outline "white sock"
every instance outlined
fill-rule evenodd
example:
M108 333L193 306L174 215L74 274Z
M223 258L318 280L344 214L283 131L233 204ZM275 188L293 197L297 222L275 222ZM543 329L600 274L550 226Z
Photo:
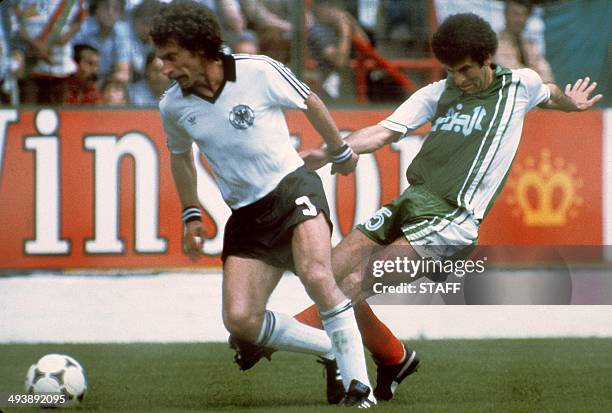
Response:
M327 334L321 330L304 324L285 314L270 311L266 311L263 324L259 335L256 344L276 349L316 355L329 359L333 359L334 355L331 342Z
M341 373L345 389L348 390L351 381L355 378L372 389L368 376L361 336L358 329L352 306L351 301L347 299L335 307L320 314L324 327L331 340L333 349L339 369Z

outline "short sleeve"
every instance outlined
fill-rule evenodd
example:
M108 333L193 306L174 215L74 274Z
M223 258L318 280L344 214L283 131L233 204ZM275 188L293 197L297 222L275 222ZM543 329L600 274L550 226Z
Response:
M382 127L404 134L416 129L428 122L434 117L436 110L438 101L444 90L447 81L443 80L428 85L420 89L411 96L403 103L387 118L379 123Z
M306 109L306 101L310 93L310 88L296 77L291 70L276 60L261 56L262 63L262 72L266 82L268 93L272 101L283 107L289 108Z
M181 128L179 126L174 118L164 111L160 104L160 113L164 130L166 137L166 143L168 148L171 153L177 155L191 150L193 142L192 138Z
M528 105L527 110L530 110L541 103L548 101L550 98L550 90L548 86L544 84L540 76L534 70L525 68L516 70L522 83L526 89L528 98Z

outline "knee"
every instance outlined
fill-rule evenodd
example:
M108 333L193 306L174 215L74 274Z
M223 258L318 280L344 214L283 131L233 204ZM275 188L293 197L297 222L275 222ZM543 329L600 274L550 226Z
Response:
M324 294L328 292L332 289L338 288L333 276L333 275L329 269L321 266L309 266L308 269L300 274L300 278L306 289L313 292L317 291Z
M247 309L229 308L231 309L224 309L223 316L223 321L226 328L231 335L246 341L253 343L257 340L263 320L263 314L259 315L252 312Z
M303 263L299 268L296 268L303 283L307 286L323 286L331 282L335 283L332 271L331 270L331 265L327 265L321 261L313 259Z
M322 266L310 266L309 270L299 274L300 279L304 286L308 295L320 308L327 309L332 307L344 298L329 268Z
M373 295L372 287L375 280L365 278L363 272L352 272L341 279L337 281L340 289L345 296L354 302L358 302Z

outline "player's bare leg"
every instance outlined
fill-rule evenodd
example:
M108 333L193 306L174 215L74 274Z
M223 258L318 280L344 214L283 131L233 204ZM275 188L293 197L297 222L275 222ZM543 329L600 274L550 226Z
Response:
M421 260L420 256L410 244L406 238L402 236L398 238L391 244L383 247L372 240L358 230L352 230L339 245L335 247L332 256L333 270L341 290L355 302L361 302L375 294L371 288L375 279L367 274L364 270L370 261L374 260L387 261L393 261L399 256L414 260ZM398 277L398 281L405 281L404 274L396 274L390 273L385 275L392 281L394 276Z
M340 290L333 276L331 266L331 245L327 241L330 237L330 229L323 213L316 217L300 223L294 228L292 240L293 257L296 271L311 298L318 306L324 328L332 341L333 349L343 379L344 387L348 390L353 378L371 388L367 373L363 348L353 309L350 301Z
M355 307L355 314L364 344L370 351L377 365L377 380L375 392L375 396L383 400L389 400L393 395L399 383L409 375L416 371L419 361L415 351L404 346L401 342L375 314L365 300L373 294L371 287L373 280L365 277L366 273L363 269L371 259L394 259L401 248L401 254L416 259L420 258L404 237L398 238L391 246L383 247L372 240L358 230L352 230L333 251L332 258L333 270L341 290L355 302L359 302ZM297 319L310 325L317 326L316 311L311 307L296 316Z
M368 298L367 292L363 292L364 280L364 274L362 270L372 256L383 248L358 230L353 230L333 249L332 260L332 268L338 284L343 293L352 299L356 304Z
M252 342L256 342L265 314L265 309L267 301L282 276L282 270L258 260L248 258L229 256L224 263L222 291L223 295L223 321L228 331L238 338Z
M319 214L317 217L300 223L294 227L292 242L292 248L296 272L305 287L308 294L319 307L320 311L328 311L347 298L339 288L333 276L331 265L331 244L326 241L330 239L330 230L323 214Z
M377 379L374 393L377 399L390 400L400 383L408 376L416 371L420 361L414 350L405 347L393 334L375 315L367 303L363 301L357 312L364 343L371 352L377 365ZM370 259L383 260L394 260L401 251L401 256L413 259L421 259L418 254L403 236L397 239L390 245L383 248L366 236L359 230L353 230L334 250L333 258L334 268L340 270L335 274L346 274L339 282L342 290L350 294L355 301L365 300L373 294L372 285L374 281L363 269ZM362 257L359 261L354 257Z
M300 352L322 356L331 357L331 343L327 335L322 331L300 323L291 316L266 310L266 304L272 292L278 283L283 273L282 269L270 265L256 259L229 256L224 263L223 286L223 320L226 327L233 337L256 345L270 347L274 349Z

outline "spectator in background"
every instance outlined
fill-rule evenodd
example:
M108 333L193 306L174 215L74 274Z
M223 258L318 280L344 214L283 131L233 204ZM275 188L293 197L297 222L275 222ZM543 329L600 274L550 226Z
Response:
M243 15L239 0L195 0L195 1L208 7L217 17L221 26L222 36L227 45L231 47L232 44L239 45L241 37L243 37L245 32L248 32L246 26L246 21ZM232 51L236 52L233 48ZM237 51L241 53L243 51Z
M160 98L170 84L169 78L163 74L163 63L160 59L156 58L155 53L152 52L147 55L144 79L129 85L129 91L130 103L139 106L157 106Z
M312 57L317 63L320 82L323 90L328 98L337 99L342 95L348 92L349 81L352 74L350 63L352 44L352 36L356 34L368 42L368 37L354 18L348 12L337 6L334 0L320 0L315 2L313 9L314 14L306 16L306 25L308 29L307 42L309 51Z
M17 77L19 73L23 68L24 62L24 57L22 52L12 47L11 36L10 11L8 7L0 7L0 104L18 104L18 96Z
M102 105L111 106L123 106L127 105L129 99L128 90L126 83L112 78L107 78L102 85L101 89L102 99Z
M76 69L73 59L70 41L79 30L85 15L84 0L49 0L42 2L38 0L21 0L13 3L13 12L18 25L17 35L22 45L25 56L25 75L19 83L21 102L29 104L50 104L62 102L64 93L62 88L65 80Z
M402 46L402 54L421 57L429 48L429 32L427 26L427 2L424 0L401 1L390 0L382 0L380 6L380 11L383 22L384 28L382 33L384 37Z
M221 29L224 34L228 32L239 33L246 29L246 24L241 9L240 4L238 0L196 0L196 2L206 5L218 18L221 25Z
M99 52L94 47L84 44L78 44L74 46L74 56L77 67L77 72L66 79L64 89L65 93L63 103L80 105L87 104L97 104L101 102L101 93L97 86L99 62Z
M111 78L123 82L128 82L130 78L130 48L129 25L124 21L120 20L124 12L124 0L91 0L89 9L90 15L85 21L74 39L74 43L88 44L98 50L100 54L100 61L99 74L102 79Z
M291 0L240 0L241 7L244 15L247 21L248 27L253 28L257 34L261 53L284 63L290 63L292 31L293 27L291 21L291 16L292 4Z
M549 64L543 55L535 42L525 37L523 34L527 21L532 12L533 6L529 0L506 0L504 12L505 24L505 29L498 34L498 38L499 46L493 60L499 65L513 69L524 68L530 68L536 71L545 82L554 82L554 78Z
M249 31L243 31L243 32L233 37L231 42L228 45L233 53L260 54L257 36L253 32Z
M132 70L131 82L137 82L144 78L146 67L146 60L148 55L153 49L152 43L149 34L152 19L160 12L162 5L159 0L144 0L130 11L131 53L130 65Z

